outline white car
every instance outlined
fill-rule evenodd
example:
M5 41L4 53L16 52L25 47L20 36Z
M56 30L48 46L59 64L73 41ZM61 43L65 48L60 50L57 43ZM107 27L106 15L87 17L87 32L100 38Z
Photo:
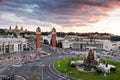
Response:
M16 63L11 65L14 67L21 67L22 65L22 63Z

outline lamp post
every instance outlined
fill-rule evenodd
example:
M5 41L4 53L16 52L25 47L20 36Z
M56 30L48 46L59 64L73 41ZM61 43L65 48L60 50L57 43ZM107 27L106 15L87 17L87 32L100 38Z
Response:
M107 80L107 76L108 70L107 68L108 66L107 62L105 62L104 72L104 76L105 80Z
M72 60L73 62L73 58L72 57L68 65L69 69L69 74L68 72L69 77L71 73L71 64L70 64Z
M58 67L60 67L60 60L62 57L63 56L59 56L59 60Z
M107 80L107 75L105 71L104 75L104 79Z
M40 65L42 66L42 80L44 79L43 70L44 64Z

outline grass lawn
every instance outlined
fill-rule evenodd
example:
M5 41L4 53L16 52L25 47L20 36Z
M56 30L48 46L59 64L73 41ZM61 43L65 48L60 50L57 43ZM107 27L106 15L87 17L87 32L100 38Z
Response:
M116 66L116 71L114 72L108 73L106 78L104 77L104 73L84 73L77 70L75 69L77 68L71 68L70 65L70 60L71 62L72 58L65 58L67 59L63 59L56 62L55 63L54 65L55 69L62 73L67 75L70 76L80 79L85 80L120 80L120 63L118 62L111 61L109 60L105 60L101 59L101 62L107 61L108 64L112 64L112 65ZM73 58L73 60L80 60L83 58Z

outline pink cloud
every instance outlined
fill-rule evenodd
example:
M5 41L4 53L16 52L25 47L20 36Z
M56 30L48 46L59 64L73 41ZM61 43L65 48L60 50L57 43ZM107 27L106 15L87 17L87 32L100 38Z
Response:
M14 1L12 0L0 0L0 3L10 1Z
M40 0L34 1L36 0L30 0L30 2L27 0L0 0L0 4L2 2L8 1L8 3L4 5L0 6L0 11L11 12L16 14L16 16L21 17L25 17L29 20L32 19L44 21L53 23L58 24L62 26L69 26L67 27L76 26L89 26L89 25L97 22L107 17L109 17L109 12L114 10L118 8L120 8L120 0L50 0L52 1L46 0ZM33 11L35 12L31 13L25 11L26 9L26 7L24 7L25 4L29 5L34 4L38 6L39 7L35 7ZM32 10L31 6L28 6L27 9L30 10ZM14 1L10 3L9 2L9 1Z
M105 18L109 17L109 12L114 10L118 8L120 8L120 0L112 0L114 1L109 0L105 0L106 4L106 6L100 6L94 5L96 6L90 5L77 4L77 5L76 9L72 10L71 8L71 11L69 10L71 17L67 18L65 18L66 21L64 22L64 20L63 21L63 22L61 21L60 23L64 23L64 24L62 25L65 26L82 26L87 25L98 22L99 21ZM91 0L89 1L95 2L99 1L97 0ZM77 16L78 17L73 17L73 16ZM59 21L58 23L59 25Z

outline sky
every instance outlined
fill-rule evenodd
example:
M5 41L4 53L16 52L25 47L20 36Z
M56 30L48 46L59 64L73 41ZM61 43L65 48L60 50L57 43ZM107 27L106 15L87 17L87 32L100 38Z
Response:
M58 32L77 32L81 33L90 32L111 33L116 35L120 35L120 0L0 0L0 28L9 28L10 26L14 29L17 24L19 28L22 27L31 31L35 31L38 26L41 28L41 31L51 31L51 30L54 26Z

